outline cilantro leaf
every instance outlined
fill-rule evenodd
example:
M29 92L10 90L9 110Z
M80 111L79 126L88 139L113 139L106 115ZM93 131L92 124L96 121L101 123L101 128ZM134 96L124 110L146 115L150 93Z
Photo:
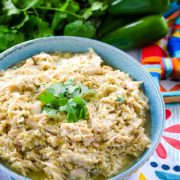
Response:
M72 80L68 80L70 81L66 81L63 85L62 83L58 83L54 84L47 88L44 92L40 94L38 98L43 104L43 112L47 113L48 116L56 118L59 115L55 116L55 114L59 114L62 112L66 114L66 118L67 122L76 122L79 120L83 119L87 119L89 115L88 110L86 106L87 102L87 101L82 97L89 93L89 99L87 100L90 100L90 94L91 94L93 98L94 92L94 91L89 89L89 88L84 85L76 85L74 81Z
M82 15L84 19L88 19L93 13L92 9L91 8L87 8L85 9L84 10L83 15Z
M68 10L75 13L79 11L80 9L79 3L73 0L69 0L69 2L68 6L65 8ZM68 1L68 0L67 0L67 1Z
M16 15L14 14L18 14L22 11L20 10L16 7L12 1L13 0L3 0L2 2L3 6L3 10L6 14L7 16Z
M15 23L11 23L12 25L12 27L10 28L14 29L18 29L18 30L22 27L23 27L25 23L29 20L29 15L25 12L22 13L17 16L18 21L13 22Z
M67 13L61 12L56 12L53 17L52 23L51 26L53 30L58 30L62 28L63 27L68 16Z
M44 106L43 108L43 112L49 114L47 115L51 118L57 118L58 117L57 113L58 115L58 110L54 109L53 108L48 106Z
M89 115L88 109L85 105L82 110L82 113L80 114L81 116L81 118L86 117L90 116Z
M73 101L77 104L81 105L85 105L86 103L85 99L84 101L83 98L79 97L80 96L75 96L73 99Z
M88 88L87 86L83 85L79 86L81 87L81 95L84 99L88 101L93 97L95 96L95 91L93 91L93 90Z
M66 97L62 97L57 100L59 101L58 104L59 106L63 106L67 104L68 102L68 98Z
M71 107L68 108L67 118L67 122L75 122L79 119L78 118L76 114L75 109Z
M26 10L36 6L38 3L39 5L39 1L40 2L43 0L38 1L40 0L12 0L13 4L20 9Z
M89 17L94 16L97 15L95 16L103 15L105 10L109 7L108 6L102 2L98 1L94 1L96 2L91 2L91 6L89 8L85 8L83 13L83 17L86 19L91 18Z
M96 11L101 9L102 7L103 9L103 3L101 2L96 1L98 2L94 2L91 7L92 11Z
M15 30L11 30L6 27L7 26L1 25L0 26L0 40L1 38L0 47L0 51L2 51L16 44L23 42L25 39L24 35L20 32L18 32Z
M78 36L90 38L94 37L95 33L95 31L96 31L94 26L89 22L87 21L88 22L84 22L80 20L76 20L66 25L64 31L64 35L74 36Z
M52 94L57 97L62 96L64 95L62 94L64 94L66 90L64 86L60 83L57 83L52 85L48 88L47 89L46 91Z
M59 103L57 98L52 94L47 91L43 92L43 93L39 95L38 99L43 103L46 104L50 104L54 106L57 106Z
M30 17L29 15L29 20L25 23L22 29L22 30L28 39L32 39L36 38L49 36L53 35L53 32L51 28L50 30L49 24L45 21L39 17L37 17L33 15L31 15Z

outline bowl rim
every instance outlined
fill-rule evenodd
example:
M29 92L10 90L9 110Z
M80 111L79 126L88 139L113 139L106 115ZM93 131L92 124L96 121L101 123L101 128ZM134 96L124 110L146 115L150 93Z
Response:
M8 49L1 53L0 54L0 63L6 56L10 56L11 54L12 53L32 44L43 41L58 41L64 39L62 40L82 41L88 44L90 42L95 45L96 45L107 48L111 51L112 50L118 52L116 53L120 53L129 60L136 66L143 71L144 74L149 80L148 84L152 83L155 89L157 96L159 99L161 107L161 118L162 116L160 128L158 132L157 137L146 151L149 151L145 154L143 153L135 163L126 169L114 176L108 179L111 180L119 180L120 178L124 178L128 176L132 173L134 172L146 162L154 152L161 138L164 126L165 112L165 107L163 99L158 87L158 86L146 69L134 58L125 52L115 47L99 41L98 40L90 39L82 37L68 36L49 36L51 37L36 38L38 39L29 40L22 43L16 45ZM17 173L11 170L4 166L0 163L0 168L8 173L13 175L13 177L21 178L23 180L28 179L30 179Z

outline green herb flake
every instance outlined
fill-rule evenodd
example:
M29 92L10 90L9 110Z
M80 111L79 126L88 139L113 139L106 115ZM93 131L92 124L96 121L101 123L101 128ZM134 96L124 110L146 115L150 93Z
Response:
M95 92L84 85L76 85L74 81L73 80L69 80L63 84L61 83L57 83L52 85L39 95L38 99L43 103L43 106L42 111L46 113L49 117L53 118L58 119L58 117L61 113L65 113L67 122L71 123L76 122L83 119L87 119L89 115L88 110L86 106L88 100L89 102L90 98L94 97ZM84 98L84 97L88 97L89 98Z
M125 102L125 98L121 96L122 97L117 97L117 101L121 104L123 104Z
M50 118L57 118L58 116L58 110L54 109L53 108L48 106L44 106L42 110L43 112L47 113Z

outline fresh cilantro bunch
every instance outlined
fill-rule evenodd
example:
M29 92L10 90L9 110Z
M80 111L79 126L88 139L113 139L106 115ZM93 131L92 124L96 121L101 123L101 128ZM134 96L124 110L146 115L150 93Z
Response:
M1 38L0 47L0 52L14 45L27 40L42 37L54 35L60 35L81 36L90 38L95 37L97 27L99 23L101 16L106 12L108 0L99 1L97 0L40 0L0 0L0 40Z
M88 110L86 106L87 101L89 101L95 94L95 92L87 87L83 85L76 85L73 80L69 80L63 84L62 83L58 83L54 84L47 88L44 92L40 94L38 98L43 104L43 106L42 111L48 114L50 117L59 119L58 118L58 116L61 116L61 113L65 113L66 115L67 122L76 122L79 120L83 119L87 119L89 114L88 115Z

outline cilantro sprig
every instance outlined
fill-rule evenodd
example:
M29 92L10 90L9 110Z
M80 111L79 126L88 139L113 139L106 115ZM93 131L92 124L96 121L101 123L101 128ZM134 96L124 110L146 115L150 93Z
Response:
M100 21L102 16L107 12L108 4L109 0L102 0L104 1L96 0L54 0L50 1L46 0L0 0L0 36L1 40L0 45L0 52L14 45L27 40L42 37L57 35L80 36L91 38L96 37L96 30L99 26Z
M61 83L57 83L52 85L39 95L38 99L43 103L43 106L42 111L48 114L48 116L55 119L62 115L62 113L65 113L67 122L76 122L79 120L83 119L87 119L89 115L88 110L86 106L87 102L95 95L95 92L91 89L84 85L76 85L74 81L73 80L69 80L63 84Z

